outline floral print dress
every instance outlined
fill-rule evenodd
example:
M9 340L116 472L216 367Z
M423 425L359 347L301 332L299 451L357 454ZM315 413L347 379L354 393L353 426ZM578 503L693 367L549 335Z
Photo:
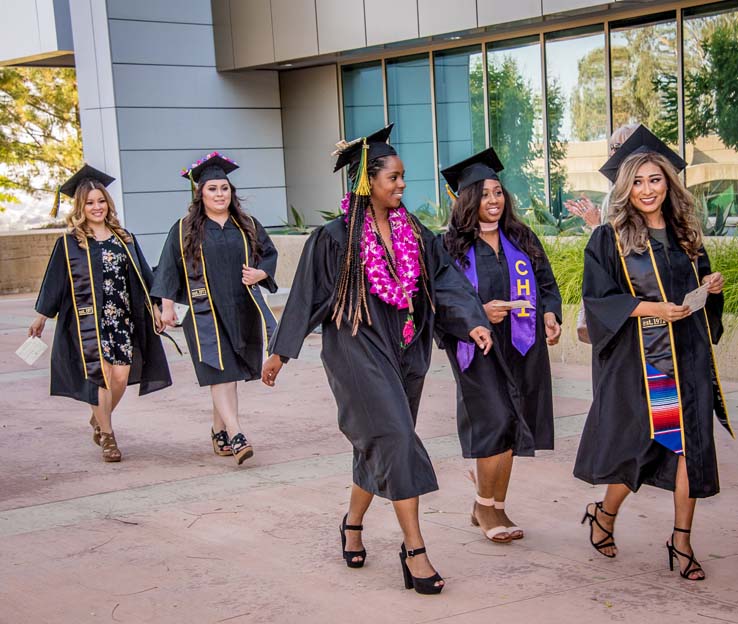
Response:
M131 316L131 303L128 279L128 255L119 239L113 235L105 241L94 241L102 253L103 275L103 312L100 321L100 333L103 356L106 361L115 365L131 365L133 358L133 347L132 343L133 327Z

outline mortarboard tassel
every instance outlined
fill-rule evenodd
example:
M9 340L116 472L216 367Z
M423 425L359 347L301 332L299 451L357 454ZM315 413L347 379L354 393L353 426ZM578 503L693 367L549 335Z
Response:
M192 200L194 201L196 189L196 185L193 178L192 173L192 168L188 173L188 177L190 181L191 185L191 192Z
M445 188L448 195L452 203L457 200L458 197L456 193L452 190L448 184L445 184Z
M358 170L355 185L354 183L353 194L361 196L369 196L371 192L367 170L367 158L369 147L365 137L363 143L361 157Z
M60 204L61 185L59 185L56 190L54 200L52 207L50 211L50 216L53 218L57 218Z

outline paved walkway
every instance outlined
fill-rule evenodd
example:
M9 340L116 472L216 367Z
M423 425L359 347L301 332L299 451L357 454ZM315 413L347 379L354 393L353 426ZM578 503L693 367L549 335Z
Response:
M48 396L48 356L31 369L13 355L32 318L32 296L0 297L0 624L122 622L135 624L210 623L442 622L452 624L536 622L738 622L738 444L717 429L723 493L698 504L694 543L709 580L691 584L668 571L665 544L671 525L671 496L649 487L627 501L616 531L620 557L609 561L589 547L587 530L579 524L585 503L600 497L602 491L572 478L571 468L591 391L587 367L554 365L557 451L517 460L507 507L512 518L526 529L526 539L507 545L492 544L468 523L473 491L464 474L468 463L460 457L455 431L453 382L444 355L436 352L422 404L418 429L433 459L442 489L421 499L422 521L431 559L448 582L441 596L424 597L403 589L397 553L401 539L390 504L378 499L365 519L366 567L349 571L340 557L337 527L346 507L351 463L350 447L335 426L335 409L319 359L319 336L309 337L300 360L288 364L273 391L257 383L240 385L241 414L257 454L239 469L230 458L214 457L209 443L209 395L197 387L190 362L168 349L176 386L140 400L133 389L124 397L115 422L124 462L104 465L91 439L86 407L77 402ZM738 414L738 384L727 384L732 414ZM54 327L50 322L44 338L50 342Z

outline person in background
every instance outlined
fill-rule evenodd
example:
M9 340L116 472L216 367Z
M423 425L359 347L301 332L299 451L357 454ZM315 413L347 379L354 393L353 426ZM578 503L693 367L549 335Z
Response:
M275 278L278 252L260 223L243 211L235 189L226 175L239 168L236 162L214 151L181 173L193 186L193 199L186 216L172 226L160 257L152 293L162 298L162 321L170 327L177 323L174 302L190 306L182 324L199 385L209 387L213 405L211 437L214 453L220 456L233 456L239 466L253 454L253 447L244 434L238 416L239 408L237 382L259 379L266 343L276 322L261 293L259 285L274 293L277 289Z
M148 293L154 277L135 238L120 225L113 201L106 188L115 179L86 164L60 188L60 192L74 199L74 207L66 219L68 231L57 240L51 255L35 306L38 315L27 334L41 338L47 319L57 317L51 357L51 395L70 397L92 405L93 440L101 449L104 462L119 462L123 458L112 427L112 415L128 385L140 384L140 396L171 386L169 369L159 334L163 329L158 304ZM57 202L51 214L56 217Z

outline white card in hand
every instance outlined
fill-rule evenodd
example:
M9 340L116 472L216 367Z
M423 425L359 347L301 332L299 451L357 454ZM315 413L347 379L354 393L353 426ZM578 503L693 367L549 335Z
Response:
M682 305L687 306L694 312L704 308L707 298L709 284L705 284L688 293L685 297Z
M522 300L504 301L499 301L492 303L492 307L508 309L524 309L533 308L529 301L520 299Z
M37 337L30 337L16 350L16 354L25 362L31 367L47 349L49 346Z

